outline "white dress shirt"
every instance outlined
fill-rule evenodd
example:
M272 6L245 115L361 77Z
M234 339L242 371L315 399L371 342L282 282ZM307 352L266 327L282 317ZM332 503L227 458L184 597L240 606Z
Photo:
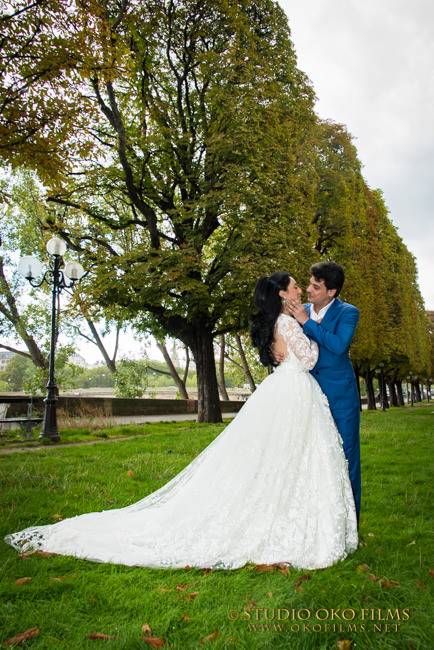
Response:
M313 305L311 305L310 313L310 317L313 321L320 322L324 317L326 313L331 306L335 300L335 298L334 297L330 303L329 303L324 307L317 313L316 312Z

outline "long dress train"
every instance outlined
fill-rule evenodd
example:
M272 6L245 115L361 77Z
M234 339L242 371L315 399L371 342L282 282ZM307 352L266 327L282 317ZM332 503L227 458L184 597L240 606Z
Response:
M102 562L151 567L203 567L233 569L249 563L264 564L287 563L297 568L312 569L327 567L342 559L357 547L357 524L353 496L341 440L330 412L326 398L308 370L316 364L318 347L305 336L297 322L291 317L281 314L275 327L287 344L288 358L262 382L234 419L210 445L169 483L143 499L125 508L85 514L50 525L31 527L5 537L6 541L19 551L37 549Z

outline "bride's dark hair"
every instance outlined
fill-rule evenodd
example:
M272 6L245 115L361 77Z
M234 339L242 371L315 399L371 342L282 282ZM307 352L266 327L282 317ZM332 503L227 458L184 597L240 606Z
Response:
M263 276L257 281L254 293L254 301L258 311L250 317L250 334L252 345L258 348L261 363L266 366L270 365L274 366L279 365L272 356L270 350L274 335L274 328L277 318L281 311L281 299L279 295L280 290L286 290L290 282L290 275L286 272L278 271L269 276Z

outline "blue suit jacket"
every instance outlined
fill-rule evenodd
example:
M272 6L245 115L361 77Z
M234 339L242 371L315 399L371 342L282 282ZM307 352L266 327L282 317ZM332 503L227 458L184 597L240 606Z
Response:
M341 411L347 411L355 408L359 410L359 398L354 371L349 356L349 349L359 318L359 309L336 298L320 323L309 319L303 326L304 333L317 342L319 346L319 359L311 373L318 382L328 399L332 413L336 417L344 415ZM311 304L305 306L310 315Z
M349 349L359 318L359 312L356 307L335 299L320 323L309 319L303 326L304 333L317 342L319 346L319 358L317 364L310 372L318 382L328 399L331 411L342 439L345 454L348 461L348 466L358 518L360 513L361 491L360 442L359 433L360 406L355 374L349 356ZM311 304L305 305L310 316Z

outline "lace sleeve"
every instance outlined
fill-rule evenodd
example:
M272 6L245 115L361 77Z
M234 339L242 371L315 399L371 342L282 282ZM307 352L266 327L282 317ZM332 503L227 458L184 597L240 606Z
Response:
M289 316L281 315L277 322L277 332L286 343L288 350L292 351L299 361L303 364L306 369L311 370L317 362L319 354L318 346L316 342L310 339L304 334L302 329L295 319Z

